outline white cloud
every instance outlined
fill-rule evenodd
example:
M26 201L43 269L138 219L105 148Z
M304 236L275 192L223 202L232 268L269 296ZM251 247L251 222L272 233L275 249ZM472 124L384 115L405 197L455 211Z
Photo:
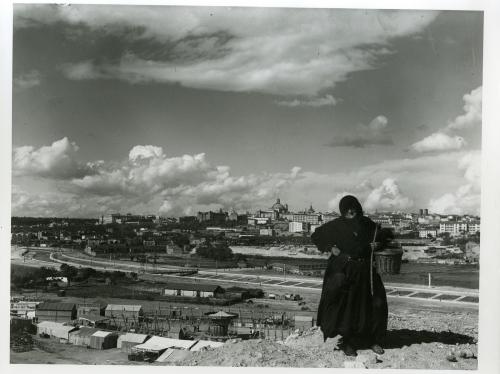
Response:
M390 145L394 144L392 138L387 130L388 120L384 115L380 115L375 118L367 125L360 124L355 127L355 133L344 136L337 136L330 142L326 145L333 147L354 147L361 148L370 145Z
M470 128L481 124L482 118L482 86L481 86L464 95L463 99L465 103L463 109L465 113L461 115L456 117L453 121L449 123L446 129L454 131L459 130Z
M419 153L436 152L450 151L454 151L459 150L465 147L467 143L463 137L457 136L453 136L446 134L442 132L437 132L411 145L411 149Z
M462 171L464 179L466 183L460 186L453 192L446 193L436 198L431 198L429 202L429 211L441 214L480 214L481 189L480 176L481 172L480 168L481 164L479 151L475 151L464 155L458 160L457 165L458 170Z
M153 158L163 158L164 154L163 153L163 149L160 147L149 145L144 146L140 145L133 147L129 153L129 160L132 162Z
M375 118L369 123L368 128L373 131L381 131L387 128L388 120L385 116L380 115Z
M419 153L432 152L438 152L455 151L464 148L467 144L466 140L462 137L458 135L453 135L458 131L474 127L481 124L482 118L482 86L481 86L462 96L465 103L463 108L465 113L457 117L442 129L411 145L410 149Z
M26 89L31 88L37 86L41 84L41 75L38 70L33 70L31 71L20 75L15 78L14 77L13 83L15 88L22 89Z
M400 190L398 183L393 178L388 178L383 181L381 185L370 192L363 205L364 209L368 211L382 210L383 211L395 211L406 210L414 205L413 200L403 195Z
M270 199L278 192L289 187L291 181L298 177L301 167L293 167L289 173L265 173L258 175L232 176L229 167L211 165L206 159L205 154L189 155L178 157L167 157L162 148L150 145L133 147L129 154L128 160L118 167L101 165L95 174L73 179L71 183L79 194L89 194L95 196L124 196L134 199L142 197L152 200L155 196L163 200L159 209L163 212L183 212L195 206L215 206L246 208L250 208Z
M83 205L83 202L79 201L74 195L57 192L43 193L29 193L17 185L12 186L11 206L12 214L15 215L22 215L34 217L42 217L67 216L78 217L80 213L85 211L88 207Z
M73 5L68 7L55 6L47 7L16 7L14 24L18 27L28 27L35 21L45 23L64 22L74 26L84 26L102 33L119 33L133 28L136 32L127 34L128 38L152 40L172 47L170 56L159 59L144 58L132 48L116 63L98 63L87 61L64 66L63 71L69 79L121 79L132 83L151 82L178 83L186 87L239 92L253 91L282 95L302 95L313 96L343 80L352 72L378 67L380 57L393 52L389 50L391 39L420 33L433 21L438 13L433 11L401 11L255 8L112 6Z
M305 106L314 107L331 106L335 106L337 102L335 98L331 95L325 95L324 97L320 97L307 99L303 99L299 100L299 99L290 100L276 101L276 104L280 106L293 107L301 107Z
M14 148L13 153L13 174L16 176L34 176L59 179L65 179L82 176L92 172L91 167L80 163L76 159L76 154L78 150L78 146L74 142L70 142L67 137L53 142L50 146L43 146L37 149L31 146L23 146Z
M479 152L459 152L425 155L420 157L385 161L344 172L321 173L304 170L296 166L285 172L261 173L242 175L235 175L228 166L212 164L205 154L174 156L168 156L161 147L150 145L140 145L132 148L120 163L100 161L93 163L86 175L62 180L59 175L48 176L42 181L53 184L43 189L54 193L33 193L13 191L13 205L12 214L62 216L68 215L94 217L111 212L161 213L175 215L192 214L202 210L235 207L238 212L268 208L278 196L294 210L305 209L311 202L317 210L338 210L338 200L346 194L354 194L369 212L375 209L384 210L411 209L416 206L445 211L454 206L461 206L461 211L469 213L478 211L480 191ZM25 178L13 183L31 183Z

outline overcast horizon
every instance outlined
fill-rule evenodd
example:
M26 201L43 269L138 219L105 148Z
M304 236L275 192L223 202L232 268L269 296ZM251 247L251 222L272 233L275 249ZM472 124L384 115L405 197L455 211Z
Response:
M339 198L348 193L358 197L366 211L416 211L427 208L430 213L480 215L480 180L483 12L468 11L408 11L95 5L14 5L12 216L95 217L114 212L176 216L217 209L248 211L269 208L278 196L294 211L305 210L311 203L317 211L338 211Z

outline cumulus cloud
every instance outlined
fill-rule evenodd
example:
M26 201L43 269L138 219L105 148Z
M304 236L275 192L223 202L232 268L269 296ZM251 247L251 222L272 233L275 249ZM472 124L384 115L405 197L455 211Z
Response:
M139 145L133 147L129 153L129 160L132 162L136 162L141 160L145 160L153 158L163 158L164 154L163 153L163 149L160 147L149 145L143 146Z
M359 124L355 129L355 133L345 136L340 136L336 137L329 143L326 145L333 147L351 147L362 148L369 145L391 145L395 143L387 130L388 120L384 115L380 115L375 118L367 125Z
M481 124L482 118L482 85L468 93L463 96L464 104L463 111L464 109L464 114L458 116L452 121L447 125L446 129L454 131L461 130L469 128L474 127Z
M98 161L85 165L90 171L85 175L63 180L58 176L44 178L43 183L54 183L44 189L54 193L30 193L13 189L12 199L13 203L12 215L27 215L72 216L94 217L111 212L159 213L167 215L195 214L199 210L236 208L239 212L268 208L278 195L294 209L302 209L311 202L317 210L338 210L338 200L346 194L356 195L366 210L411 210L414 206L427 207L441 211L449 211L454 206L462 206L461 211L471 213L479 211L480 181L480 152L458 152L438 154L427 154L414 158L389 160L342 172L321 173L305 170L296 165L288 171L235 175L229 167L211 163L205 154L174 156L168 155L161 147L150 145L139 145L131 148L121 162ZM17 182L28 183L26 179L22 179Z
M269 199L281 190L288 187L291 181L298 177L300 173L300 167L293 167L289 173L265 173L257 175L233 176L228 166L220 165L212 165L206 158L204 153L193 155L184 155L180 157L168 157L161 147L149 145L137 145L130 150L128 160L117 167L102 165L95 174L73 179L71 184L77 189L78 193L89 194L96 196L112 196L117 195L138 198L142 196L158 196L162 201L159 211L178 214L196 206L215 206L249 208L259 202Z
M150 82L177 83L187 87L238 92L260 92L281 95L300 95L313 96L345 79L350 73L378 67L381 56L391 53L391 41L395 38L417 34L425 29L435 18L438 13L433 11L398 11L319 9L173 7L93 5L74 5L70 6L16 6L14 24L17 28L58 22L108 34L133 29L134 33L126 34L129 39L159 42L168 53L161 56L150 57L134 45L127 45L126 51L117 62L87 60L65 65L63 71L69 79L119 79L133 83Z
M88 207L84 207L81 201L79 202L75 195L65 194L59 192L30 193L24 190L18 185L12 185L11 204L11 209L13 214L30 216L35 217L46 217L63 216L62 212L65 212L64 216L69 216L78 217L80 212L85 210Z
M457 132L480 125L482 120L482 85L463 96L464 104L464 114L457 116L454 120L449 122L447 126L421 140L414 143L410 146L410 150L420 153L431 152L438 152L455 151L464 148L467 144L466 140L462 137L456 134Z
M303 99L299 100L300 99L288 100L276 101L276 104L280 106L293 107L302 107L306 106L312 107L335 106L337 102L335 98L331 95L325 95L324 97L320 97L307 99Z
M38 70L33 70L31 71L20 75L14 78L13 83L15 88L22 89L26 89L31 88L37 86L41 84L41 75Z
M413 200L403 195L397 182L393 178L388 178L383 181L381 185L370 192L364 203L364 208L368 211L382 210L383 211L399 211L406 210L414 205Z
M466 183L460 186L453 192L446 193L436 198L429 199L429 210L432 212L442 214L480 214L480 208L481 192L480 175L481 169L480 152L476 151L462 156L457 163L457 167L463 174Z
M466 140L462 137L449 135L442 132L437 132L415 143L410 146L411 150L420 153L436 152L451 151L455 151L464 148L467 144Z
M37 149L31 146L22 146L14 148L13 153L13 172L14 176L35 176L47 178L66 179L82 176L92 172L92 166L79 163L76 159L76 154L78 150L76 143L72 142L66 137L62 139L55 141L49 146L43 146Z

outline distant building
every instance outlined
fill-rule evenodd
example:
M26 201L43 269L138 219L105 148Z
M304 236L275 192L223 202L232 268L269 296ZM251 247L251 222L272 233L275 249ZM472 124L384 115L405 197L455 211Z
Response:
M446 221L448 222L444 222L440 223L439 228L439 233L448 233L452 235L460 235L460 234L468 232L468 226L467 222L455 221Z
M164 288L164 296L173 296L196 297L216 297L223 294L225 292L223 288L217 285L203 284L181 283L174 283L172 282L167 284Z
M134 215L128 212L125 216L119 213L110 214L102 217L100 222L103 224L138 224L146 222L153 222L156 218L156 216L148 215L150 216Z
M277 212L277 219L283 213L289 212L288 211L288 204L282 204L279 198L277 198L276 202L272 205L271 210Z
M38 305L35 314L38 321L66 322L74 320L77 316L77 312L76 305L73 303L49 302L45 302Z
M225 222L227 218L227 214L221 210L218 212L214 212L210 211L206 212L198 212L197 216L197 220L200 222L208 222L217 224Z
M82 315L99 315L103 314L105 310L105 306L103 306L97 303L88 303L84 304L78 304L77 307L77 317L79 317Z
M321 226L320 224L311 224L309 228L310 234L314 233L317 228Z
M250 225L252 226L259 225L267 225L269 224L271 220L270 217L248 217L247 221L249 226Z
M275 230L271 228L262 228L264 229L260 229L259 234L261 236L275 236Z
M69 334L69 343L70 343L77 346L89 347L90 345L91 336L96 332L99 331L97 328L87 327L81 327L77 330L71 331Z
M238 215L236 211L232 208L231 209L228 213L227 220L230 221L237 221L238 219Z
M322 223L325 223L333 220L339 217L340 216L336 213L332 212L333 213L327 213L321 214L321 219Z
M309 230L309 223L305 222L298 222L292 221L294 222L289 222L289 232L296 233L301 233L308 232Z
M10 308L11 316L15 316L19 318L33 319L36 315L36 307L42 302L36 301L26 301L20 300L22 301L15 301L11 302Z
M469 234L475 234L478 232L480 232L480 222L478 221L470 221L467 226L468 227L467 229Z
M467 259L472 262L477 262L479 261L480 251L480 245L477 243L470 241L472 242L467 242L465 246L465 254Z
M172 241L166 246L166 253L169 254L181 254L183 253L183 249Z
M69 326L59 322L47 321L43 321L37 324L37 335L47 335L54 338L62 339L69 342L70 333L78 329L78 327L73 326L69 325Z
M426 227L428 228L423 228L419 229L419 237L422 238L426 238L431 237L436 238L440 229L432 227Z
M179 223L182 224L191 224L197 222L198 222L198 220L197 216L185 216L183 217L179 217Z
M108 304L105 310L105 316L111 318L128 319L137 321L143 314L143 310L141 305L132 305L112 304Z
M322 220L322 214L312 213L305 211L307 212L300 212L296 213L288 212L282 215L282 218L288 221L301 222L306 222L312 224L318 224L323 221Z

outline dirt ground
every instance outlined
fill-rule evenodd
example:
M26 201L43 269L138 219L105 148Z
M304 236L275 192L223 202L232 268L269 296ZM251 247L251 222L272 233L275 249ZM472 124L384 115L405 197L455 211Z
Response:
M118 349L96 350L70 344L61 343L56 339L43 339L35 336L34 339L37 343L33 350L26 352L19 352L10 351L10 362L13 364L67 364L106 365L129 364L133 365L139 363L132 361L128 362L127 354Z
M446 315L429 311L416 314L397 315L391 314L387 339L385 343L385 354L378 356L367 349L358 350L358 358L347 358L342 351L337 350L338 338L328 340L324 343L321 331L312 329L300 334L292 335L283 342L255 340L233 343L229 342L221 348L212 351L194 352L188 357L171 364L187 366L214 366L253 367L257 366L274 367L323 367L338 368L349 367L355 362L362 367L372 368L413 369L477 369L477 328L477 316L472 313L457 313ZM454 351L455 362L449 361L447 357ZM460 354L474 356L469 358L461 358Z
M389 330L384 346L386 351L384 355L377 356L367 349L358 349L358 358L348 358L337 349L338 338L328 339L324 344L321 332L315 328L299 333L293 334L284 341L259 340L237 341L229 341L222 348L198 352L190 352L185 358L168 363L166 365L198 366L271 367L321 367L342 368L353 364L371 368L454 369L477 369L477 311L442 311L405 308L400 308L389 314ZM117 349L101 351L61 343L52 339L34 338L39 342L38 347L29 352L17 353L11 351L10 361L14 364L71 364L104 365L125 364L130 365L147 364L127 361L127 354ZM453 361L449 360L451 351L455 353ZM473 356L468 358L459 356Z

